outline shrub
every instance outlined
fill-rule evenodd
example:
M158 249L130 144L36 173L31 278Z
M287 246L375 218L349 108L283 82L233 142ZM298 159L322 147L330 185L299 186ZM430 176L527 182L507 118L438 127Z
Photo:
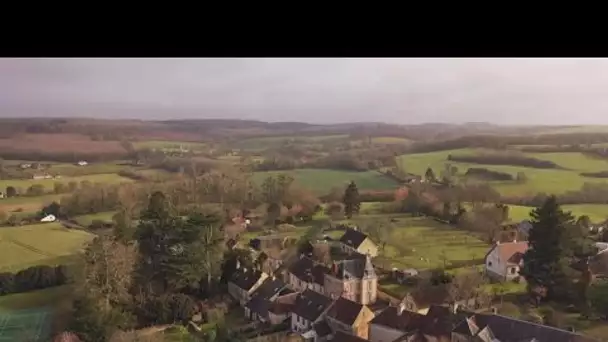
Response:
M491 165L507 165L528 167L544 169L552 169L559 168L558 165L550 161L533 158L522 155L506 154L485 154L483 155L448 155L447 159L451 161Z
M0 295L2 295L9 294L14 292L14 274L10 273L0 273Z
M465 176L471 177L471 176L488 180L506 181L513 180L513 176L511 174L502 172L494 171L484 168L469 168L465 174Z

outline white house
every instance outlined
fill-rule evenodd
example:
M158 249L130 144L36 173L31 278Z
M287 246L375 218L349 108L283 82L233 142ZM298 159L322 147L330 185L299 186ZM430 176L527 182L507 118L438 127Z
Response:
M77 165L82 166L84 166L88 165L88 162L84 161L79 161L77 164Z
M519 271L523 264L523 257L528 248L528 241L514 241L503 243L497 242L485 256L485 268L486 274L492 278L503 281L508 280L513 280L519 278Z
M50 214L51 215L48 215L41 219L40 222L52 222L56 221L56 217L54 215Z

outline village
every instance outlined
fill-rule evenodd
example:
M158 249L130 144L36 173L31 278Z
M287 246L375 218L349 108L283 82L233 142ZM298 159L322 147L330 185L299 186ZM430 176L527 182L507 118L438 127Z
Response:
M337 241L327 238L308 243L294 255L280 250L268 238L252 247L232 244L230 248L246 248L257 258L263 255L261 267L248 268L237 266L237 270L228 285L229 294L243 310L244 315L260 333L260 337L276 335L278 342L290 334L302 341L319 342L328 341L341 342L463 341L595 341L575 332L501 315L491 302L475 296L455 301L444 298L424 298L408 295L404 298L395 298L379 290L378 281L380 272L375 269L373 261L378 252L378 245L354 226L347 229ZM522 282L519 273L528 244L525 240L495 244L486 254L483 275L497 282ZM393 276L404 282L418 274L415 270L404 271L393 270ZM608 260L601 249L592 267L597 268Z

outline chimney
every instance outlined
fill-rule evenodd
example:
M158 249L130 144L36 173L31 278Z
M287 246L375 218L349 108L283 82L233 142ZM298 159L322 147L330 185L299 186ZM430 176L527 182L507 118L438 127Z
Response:
M517 239L513 239L513 243L517 243Z
M570 326L566 328L566 330L574 333L575 332L575 328L572 326Z
M401 316L401 315L405 309L405 305L404 303L400 303L397 309L397 315L400 316Z
M498 315L498 310L497 308L493 306L492 308L491 306L491 310L492 314L496 315L497 313Z
M458 303L454 303L452 307L452 312L453 314L457 314L459 305Z

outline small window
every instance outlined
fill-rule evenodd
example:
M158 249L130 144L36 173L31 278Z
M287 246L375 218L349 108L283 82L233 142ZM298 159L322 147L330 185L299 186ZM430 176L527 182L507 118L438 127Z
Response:
M511 274L515 274L516 272L516 268L512 267L510 270L510 272Z
M492 267L492 262L490 261L488 261L488 267Z

